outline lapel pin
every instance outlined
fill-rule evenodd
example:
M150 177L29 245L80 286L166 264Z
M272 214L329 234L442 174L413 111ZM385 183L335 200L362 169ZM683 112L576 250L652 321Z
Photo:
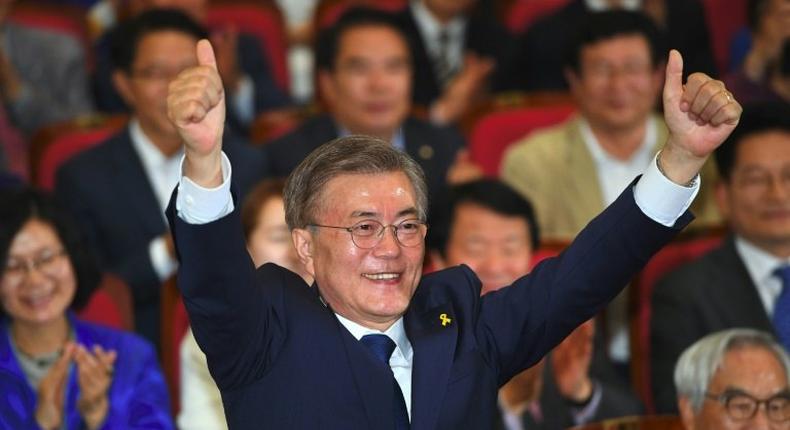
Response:
M452 322L452 319L448 317L446 313L442 313L439 317L439 318L441 322L442 326L446 326Z

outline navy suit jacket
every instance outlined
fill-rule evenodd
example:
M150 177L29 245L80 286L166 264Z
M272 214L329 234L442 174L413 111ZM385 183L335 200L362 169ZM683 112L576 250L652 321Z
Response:
M736 249L734 239L730 237L720 246L695 261L689 263L670 273L656 284L652 299L651 338L651 374L652 386L657 412L672 413L678 411L673 377L676 361L684 350L699 339L714 332L732 328L747 327L775 334L774 328L744 263Z
M256 270L246 251L238 210L216 221L202 225L189 225L175 215L175 194L167 210L181 263L178 279L197 342L207 355L209 368L221 392L229 428L316 429L392 429L392 379L390 368L380 362L345 329L319 295L320 286L310 288L294 273L269 263ZM411 405L413 430L448 428L489 429L497 412L497 389L515 374L534 364L580 324L588 319L614 297L640 268L692 218L688 213L671 229L647 218L635 204L631 188L589 225L561 256L544 262L511 286L480 297L480 281L466 265L423 276L404 316L405 331L414 349ZM442 313L453 321L443 326Z
M148 180L141 161L134 148L127 128L97 146L77 155L58 170L56 178L56 195L61 203L71 212L86 237L100 257L103 269L117 274L129 285L134 299L136 329L150 341L158 345L159 317L159 294L162 284L151 264L149 250L150 241L167 232L167 224L161 207ZM243 143L229 138L223 146L232 164L234 177L238 177L242 192L248 189L257 181L266 176L266 164L260 153Z

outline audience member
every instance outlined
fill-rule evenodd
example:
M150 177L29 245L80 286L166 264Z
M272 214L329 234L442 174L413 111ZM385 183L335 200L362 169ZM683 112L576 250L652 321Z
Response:
M276 85L271 68L260 42L253 36L242 33L232 27L215 30L210 35L211 43L217 47L217 62L228 97L228 121L239 131L246 130L259 113L289 106L290 101L287 95ZM98 44L97 72L95 78L97 101L101 109L107 111L124 111L124 105L111 80L113 65L109 62L115 31L110 31ZM171 8L179 10L187 14L199 24L205 23L208 7L208 0L129 0L130 12L133 16L148 10L162 8Z
M691 345L680 357L674 371L674 379L678 394L678 404L684 428L688 430L783 429L790 425L790 358L785 350L773 340L769 334L751 329L730 329L708 335Z
M481 295L491 292L511 284L518 278L529 271L531 257L539 242L538 229L530 203L506 185L496 180L487 179L470 182L451 188L448 201L440 203L440 213L429 234L429 244L431 261L437 269L463 264L468 265L479 277L482 283ZM527 370L516 376L500 390L499 399L501 414L494 428L509 429L558 429L614 417L639 413L641 407L633 394L621 389L614 373L604 354L593 354L594 322L590 320L577 329L551 353L544 371Z
M492 15L480 12L479 0L411 0L407 9L400 13L398 18L405 33L410 36L413 70L412 100L415 104L429 108L431 119L438 123L451 123L456 121L473 107L474 100L483 93L489 83L495 83L500 80L490 76L497 66L503 65L511 42L509 33Z
M663 78L659 31L649 18L637 12L623 11L593 13L580 29L565 72L571 85L571 92L579 110L578 115L559 125L533 134L511 148L504 158L502 176L505 181L531 200L535 206L541 230L546 238L556 241L569 241L598 213L615 199L654 158L667 136L667 128L661 117L653 111ZM627 374L629 352L627 293L623 293L606 310L610 357L622 365L623 374ZM692 226L705 226L719 221L707 179L693 208L698 218ZM707 178L714 178L714 172L709 169L703 174Z
M124 130L98 146L78 155L63 166L56 175L56 191L59 197L74 214L100 254L105 269L117 273L130 285L135 301L135 319L138 332L154 342L158 339L159 321L159 292L162 282L175 273L176 261L163 213L171 193L179 178L182 142L167 115L168 82L181 71L198 63L193 45L205 35L201 28L185 15L175 10L150 10L127 22L118 34L123 42L116 53L117 70L112 75L118 90L132 109L132 119ZM242 192L265 175L265 164L259 151L253 149L246 143L231 139L225 144Z
M670 274L656 285L652 301L651 343L652 381L657 410L673 411L675 394L669 381L675 361L683 350L701 337L719 330L736 327L749 327L777 334L785 346L790 349L790 325L786 322L790 312L790 180L790 107L782 104L766 104L746 109L736 130L715 153L721 179L716 190L717 200L733 234L717 249Z
M75 317L70 309L77 309L86 303L99 282L100 274L72 224L50 199L30 190L19 190L0 193L0 260L3 270L0 279L0 390L4 398L0 408L0 426L10 429L173 429L167 389L156 360L156 352L149 343L134 335L85 322Z
M317 55L319 73L318 77L321 93L330 111L307 121L294 131L264 147L275 175L286 176L315 148L332 139L350 134L366 134L384 139L413 157L425 171L431 196L435 196L444 188L453 163L465 141L454 129L435 126L410 116L411 59L405 37L391 16L384 12L365 9L352 9L344 15L328 33L320 39Z
M281 179L263 180L247 197L241 211L241 219L248 250L256 267L268 262L273 262L298 274L308 283L312 283L312 279L298 260L285 219L283 193L285 182ZM209 372L205 355L200 349L190 329L182 342L180 350L181 390L181 408L178 418L178 427L182 430L210 429L215 430L226 429L227 427L219 390Z
M752 0L748 2L749 8L750 27L752 31L751 46L741 66L734 72L728 75L724 80L733 93L746 104L769 101L790 100L790 2L783 0Z
M15 0L0 0L0 94L13 124L28 136L41 127L56 122L66 120L91 112L93 108L88 86L85 55L79 42L68 35L29 27L6 21L8 14Z
M674 48L681 52L686 63L686 70L702 71L712 76L716 75L709 34L702 3L698 0L572 0L558 11L535 22L526 30L516 43L511 69L508 74L514 88L525 90L565 90L570 84L563 73L564 55L573 42L575 29L583 26L591 13L615 9L622 9L641 12L650 17L666 36L667 48Z

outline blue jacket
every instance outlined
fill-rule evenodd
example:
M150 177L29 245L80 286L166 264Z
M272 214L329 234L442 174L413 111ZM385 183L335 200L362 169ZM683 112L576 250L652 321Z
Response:
M196 339L207 355L209 368L221 392L230 429L392 429L392 372L375 359L338 321L332 310L321 301L317 288L309 288L296 274L270 263L255 271L245 247L238 210L216 221L205 225L189 225L175 215L173 200L168 211L181 263L178 279ZM422 277L403 320L413 351L411 429L488 429L497 413L497 389L511 378L539 360L580 324L594 315L627 284L648 259L692 219L688 213L672 228L664 227L645 216L635 203L631 187L584 230L564 253L537 266L530 274L515 281L513 285L480 297L480 281L468 266L455 267Z
M90 348L98 344L103 348L117 351L112 384L109 390L110 409L102 429L175 429L169 407L169 396L154 350L150 344L138 336L78 320L70 314L69 318L78 343ZM29 384L12 350L9 337L8 318L0 321L0 389L3 399L0 403L0 430L39 429L35 421L36 399L37 393ZM65 413L66 428L70 430L84 427L77 408L79 393L76 368L72 365L68 379Z

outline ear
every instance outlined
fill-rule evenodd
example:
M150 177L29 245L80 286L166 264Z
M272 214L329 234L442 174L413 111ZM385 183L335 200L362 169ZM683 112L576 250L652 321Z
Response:
M428 252L430 266L436 271L441 270L447 268L447 264L445 260L442 256L441 253L436 250L431 249Z
M686 397L680 396L678 400L678 406L681 420L684 426L685 430L695 430L695 413L691 404L690 400Z
M569 85L569 89L572 94L574 94L580 91L580 78L573 69L569 67L564 67L563 72L564 76Z
M315 278L314 262L313 255L314 246L313 242L314 238L312 232L307 229L293 229L291 232L293 243L300 261L304 266L306 271L311 277Z
M725 220L728 220L730 217L730 194L729 185L724 178L719 178L715 186L714 196L720 213Z
M337 97L335 89L334 79L331 71L323 69L318 71L318 82L320 94L321 98L325 101L330 108L335 105L335 101Z
M133 108L135 105L134 98L134 94L131 88L131 83L129 75L125 71L115 70L112 75L112 80L115 87L121 97L129 108Z

